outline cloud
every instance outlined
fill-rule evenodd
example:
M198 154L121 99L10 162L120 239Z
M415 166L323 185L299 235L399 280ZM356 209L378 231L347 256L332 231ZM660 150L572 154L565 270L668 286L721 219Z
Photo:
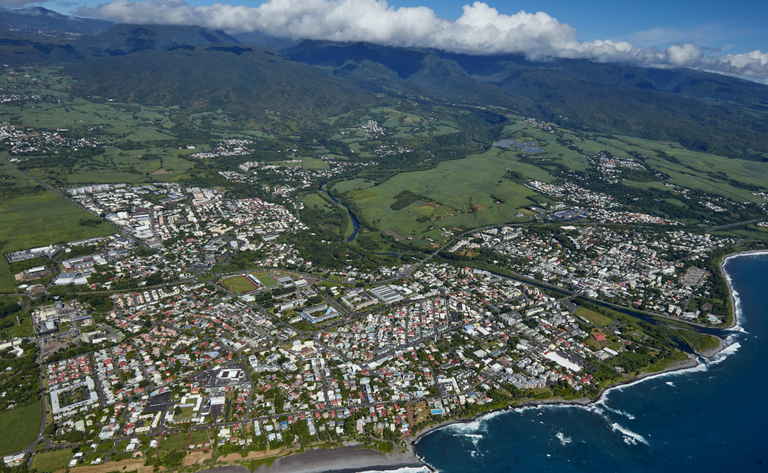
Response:
M49 0L0 0L0 8L17 8L25 6L29 4L37 4L45 2Z
M128 23L198 25L234 32L248 32L259 31L273 36L350 42L363 41L390 46L434 48L452 52L478 54L520 53L533 60L552 58L579 58L602 62L622 62L651 67L684 67L768 79L767 54L760 51L735 55L712 55L713 51L690 43L672 45L665 49L637 46L627 41L599 40L588 42L579 41L577 30L544 12L530 13L523 11L510 15L503 14L485 3L477 1L464 7L461 17L456 20L438 18L434 11L426 7L392 7L384 0L267 0L256 8L219 3L207 6L192 7L183 0L115 0L97 7L80 7L77 14ZM648 39L665 37L680 40L685 36L678 32L658 28L640 36Z

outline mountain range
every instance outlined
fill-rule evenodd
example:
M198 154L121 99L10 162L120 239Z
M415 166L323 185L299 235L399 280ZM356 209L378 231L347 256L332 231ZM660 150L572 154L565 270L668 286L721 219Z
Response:
M576 129L679 142L689 148L734 157L763 160L768 153L768 86L733 77L684 69L655 69L578 60L529 61L522 55L482 56L450 53L432 49L401 48L363 43L339 43L320 41L294 42L257 33L236 36L200 27L145 25L115 25L103 31L104 23L45 14L41 8L36 15L17 13L14 21L45 18L74 28L82 21L93 32L75 37L7 34L0 38L0 58L5 63L70 63L69 71L78 81L74 92L150 104L175 105L193 111L224 109L259 121L265 119L265 109L275 110L303 123L375 101L374 93L397 98L503 107L525 116L532 116Z

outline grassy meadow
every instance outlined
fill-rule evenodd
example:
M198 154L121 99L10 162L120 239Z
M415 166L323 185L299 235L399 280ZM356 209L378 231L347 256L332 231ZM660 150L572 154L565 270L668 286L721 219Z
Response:
M383 231L390 230L404 237L412 236L417 242L427 237L437 240L445 240L438 228L458 228L465 229L525 220L517 216L523 207L534 205L535 201L528 198L539 195L532 190L502 177L509 167L548 180L553 179L547 173L528 165L521 165L512 153L494 148L484 153L457 160L440 162L434 169L399 174L377 186L372 187L360 179L355 184L339 183L333 190L347 195L362 212L365 219ZM399 193L406 190L427 198L415 202L400 210L394 210L390 207Z
M32 468L40 472L52 472L66 469L72 457L72 449L57 449L36 454L32 463Z
M649 157L642 162L648 168L669 175L671 184L705 192L730 199L737 202L745 201L760 202L765 201L747 189L739 187L739 184L750 186L764 187L768 181L768 162L753 161L733 158L689 150L677 143L651 140L624 136L605 136L577 134L566 132L562 140L568 141L581 148L581 151L570 149L559 141L557 137L524 123L516 123L505 127L501 134L505 137L522 139L526 138L535 139L546 152L538 158L540 168L548 169L550 163L556 163L570 169L584 172L589 166L588 157L595 155L601 151L607 151L614 155L631 157L634 152ZM623 181L624 185L631 187L654 187L664 190L664 183L660 181L641 183L630 181ZM662 153L672 157L672 159L665 158Z
M26 406L19 407L0 413L0 455L6 455L16 452L25 448L37 438L42 419L42 400Z

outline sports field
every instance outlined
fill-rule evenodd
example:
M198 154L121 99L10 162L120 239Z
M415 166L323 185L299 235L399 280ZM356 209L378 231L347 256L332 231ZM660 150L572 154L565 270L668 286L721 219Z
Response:
M255 284L248 278L244 276L234 276L222 280L221 284L235 294L243 294L247 293L252 292L258 289L258 286Z
M253 275L266 287L271 287L278 286L278 282L271 276L269 274L261 273L257 273Z

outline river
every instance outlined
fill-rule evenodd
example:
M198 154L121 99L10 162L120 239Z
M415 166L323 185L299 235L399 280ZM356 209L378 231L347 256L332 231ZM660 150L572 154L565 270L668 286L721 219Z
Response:
M360 226L358 221L356 217L347 206L324 189L319 189L318 191L326 194L333 202L338 204L342 206L347 212L349 216L353 226L353 233L348 237L346 241L350 242L354 241L359 231Z

